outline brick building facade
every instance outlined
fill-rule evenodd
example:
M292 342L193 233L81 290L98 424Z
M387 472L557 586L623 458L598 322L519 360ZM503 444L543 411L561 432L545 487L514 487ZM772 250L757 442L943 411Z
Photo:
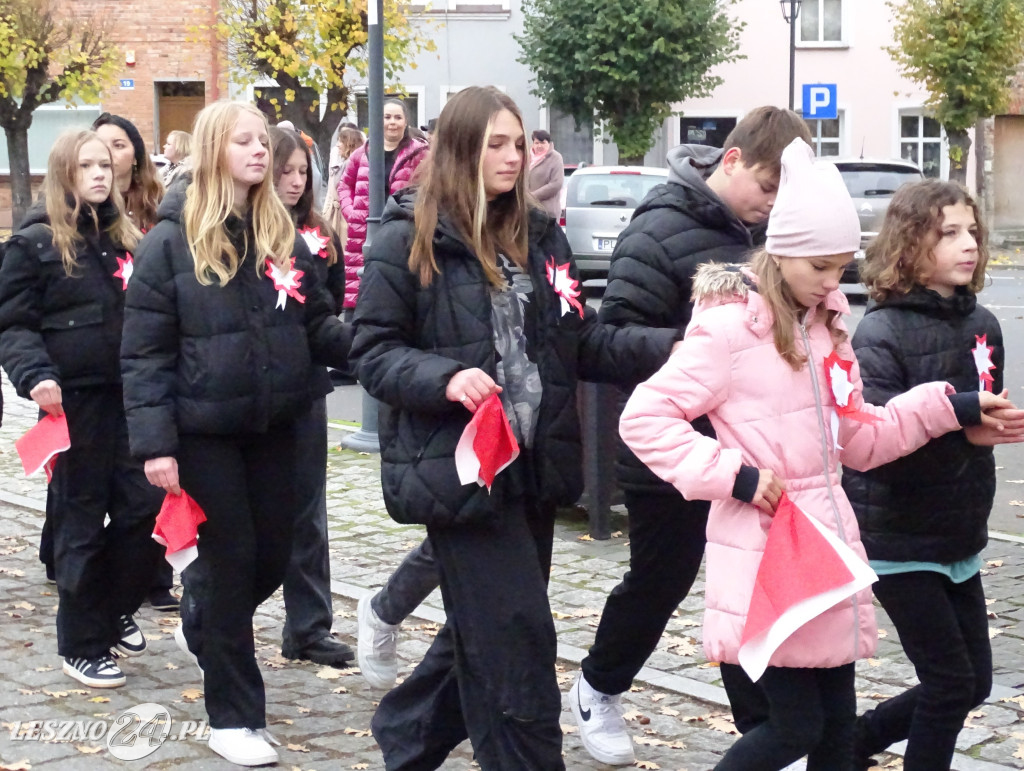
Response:
M212 21L218 0L202 3L189 0L71 0L71 5L80 16L94 15L111 23L109 41L119 50L122 64L118 80L102 96L99 105L77 105L69 111L64 104L37 109L29 135L34 192L44 171L49 145L61 130L75 126L87 126L103 111L113 112L131 120L139 128L149 152L160 152L169 130L190 130L192 118L205 104L227 95L226 76L211 35L199 28ZM10 227L11 202L5 145L0 151L0 228Z

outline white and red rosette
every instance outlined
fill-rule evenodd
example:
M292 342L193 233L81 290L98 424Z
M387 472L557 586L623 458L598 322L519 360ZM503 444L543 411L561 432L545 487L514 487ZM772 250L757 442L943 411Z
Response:
M852 382L852 374L853 360L843 360L834 349L831 354L825 359L824 365L826 378L832 398L834 409L831 418L831 429L834 445L837 450L843 449L838 440L839 434L839 418L849 418L862 423L872 423L879 422L881 418L858 409L851 403L851 397L855 389Z
M569 275L569 263L557 264L555 259L552 255L546 263L546 275L550 284L560 299L561 314L564 315L574 309L578 312L581 318L584 316L584 309L578 298L581 294L578 281Z
M268 260L266 274L273 282L274 287L278 292L278 299L275 307L284 311L287 298L290 297L303 304L306 298L299 291L300 282L304 272L294 268L295 260L294 256L289 259L288 270L283 270Z
M311 254L325 259L328 255L328 245L330 240L329 236L322 234L319 226L312 228L307 226L298 231L309 250Z
M120 278L122 281L122 289L126 290L129 282L134 270L134 260L131 252L126 252L124 259L116 257L119 269L112 274L114 278Z

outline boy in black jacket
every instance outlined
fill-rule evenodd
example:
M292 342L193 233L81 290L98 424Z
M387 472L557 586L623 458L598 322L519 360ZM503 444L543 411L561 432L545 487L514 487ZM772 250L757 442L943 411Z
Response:
M772 208L779 182L781 152L796 136L812 142L803 120L793 111L767 106L750 111L727 137L724 149L684 144L668 153L669 181L654 188L634 212L632 222L620 235L612 260L599 320L619 326L674 327L684 331L690 319L692 279L698 267L707 262L744 262ZM655 476L620 441L617 465L617 478L624 491L629 521L630 569L608 597L592 648L582 663L582 674L571 689L570 702L585 747L596 760L615 765L634 763L633 745L621 713L620 699L655 648L672 613L686 597L701 565L709 503L685 500L672 486ZM724 666L721 673L741 732L760 722L761 694L738 667ZM704 417L695 423L702 432L713 435L710 423Z

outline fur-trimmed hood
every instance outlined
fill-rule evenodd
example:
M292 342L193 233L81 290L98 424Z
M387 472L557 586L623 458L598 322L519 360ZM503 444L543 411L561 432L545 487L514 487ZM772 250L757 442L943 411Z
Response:
M694 303L693 318L709 308L730 303L745 303L747 307L747 321L753 331L760 336L770 332L773 319L771 311L764 299L757 291L757 277L748 266L731 264L707 263L699 267L694 277L692 299ZM807 318L808 323L821 311L823 305L825 310L833 310L845 315L850 314L850 307L845 295L838 289L828 295L822 304L809 310Z

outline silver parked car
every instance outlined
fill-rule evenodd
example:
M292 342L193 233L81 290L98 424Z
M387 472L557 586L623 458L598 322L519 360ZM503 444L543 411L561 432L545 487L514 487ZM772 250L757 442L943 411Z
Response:
M855 255L855 259L843 276L843 283L859 283L859 265L864 256L864 250L870 240L876 236L883 222L889 203L897 189L905 184L923 179L923 175L917 165L909 161L897 160L841 159L826 158L837 166L856 207L860 221L861 237L861 248Z
M564 228L579 270L584 274L606 276L618 236L630 221L633 211L655 185L666 182L669 171L665 168L618 166L588 166L577 170L567 179L564 215Z

